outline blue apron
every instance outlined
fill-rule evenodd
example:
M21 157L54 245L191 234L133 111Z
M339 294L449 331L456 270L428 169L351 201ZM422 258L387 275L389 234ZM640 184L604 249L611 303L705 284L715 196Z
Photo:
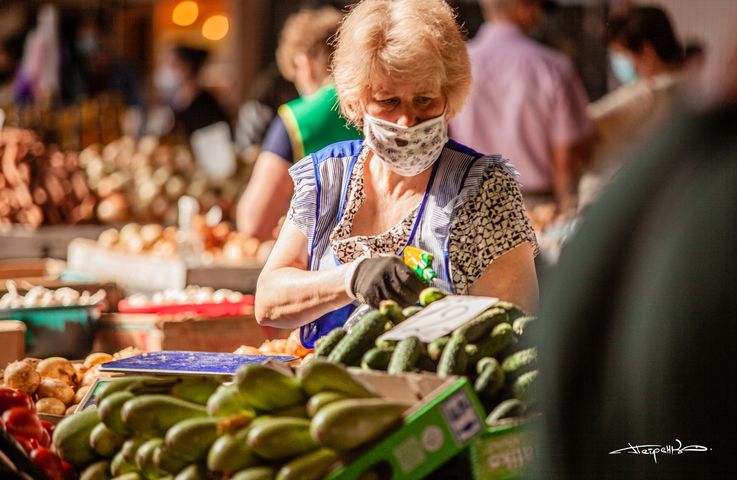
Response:
M310 323L300 327L300 337L302 345L307 348L313 348L316 340L326 335L333 329L343 326L352 313L358 307L354 302L328 313ZM408 239L398 255L402 255L405 247L412 243L414 239L426 206L428 198L434 182L440 161L436 161L433 166L430 178L421 202ZM340 204L338 211L337 221L339 222L342 216L347 196L348 186L350 182L346 181L342 194ZM347 170L348 179L350 179L355 165L355 160ZM337 266L342 263L333 252L333 258Z

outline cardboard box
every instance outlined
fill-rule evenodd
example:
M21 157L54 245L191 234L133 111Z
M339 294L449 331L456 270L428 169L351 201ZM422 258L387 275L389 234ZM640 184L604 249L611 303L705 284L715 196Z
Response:
M231 352L242 345L259 346L267 337L268 332L258 325L252 311L244 315L212 318L198 318L188 314L166 316L153 314L126 314L120 313L104 314L95 326L94 350L112 353L131 346L147 352L165 350L175 350Z
M128 291L154 292L170 288L183 288L189 285L208 286L214 288L227 288L243 292L254 292L262 265L252 261L237 265L219 264L189 268L179 259L164 258L147 254L133 254L118 250L101 247L94 241L83 239L75 239L69 244L68 257L68 266L70 270L92 275L99 281L109 281L116 282Z
M2 320L0 323L0 369L4 369L7 364L25 357L25 338L26 326L23 322L15 320Z
M328 480L343 480L359 478L362 473L378 465L382 465L381 478L412 480L424 477L461 452L484 427L484 411L467 378L440 379L430 374L406 374L399 376L362 371L355 368L354 373L385 397L416 403L407 413L403 425L349 464L336 470L328 476Z
M530 477L526 474L526 468L537 458L532 437L532 427L534 420L526 419L511 419L494 427L487 427L471 444L471 455L474 478L480 480L519 480Z

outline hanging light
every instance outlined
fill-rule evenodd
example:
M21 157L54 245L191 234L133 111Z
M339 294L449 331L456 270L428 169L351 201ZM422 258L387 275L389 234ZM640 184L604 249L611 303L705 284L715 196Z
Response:
M175 7L172 13L172 20L176 25L183 26L188 26L193 24L197 19L199 11L196 1L186 0L178 3Z
M218 14L219 15L214 15L206 19L202 26L202 35L207 39L215 41L220 40L226 36L229 30L229 22L227 16Z

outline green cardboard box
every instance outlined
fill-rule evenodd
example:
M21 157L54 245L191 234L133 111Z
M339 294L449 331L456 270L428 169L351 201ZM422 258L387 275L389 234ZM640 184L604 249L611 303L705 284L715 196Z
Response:
M525 469L534 461L536 454L532 438L532 424L535 419L512 419L495 426L486 428L482 433L473 440L470 447L472 468L476 480L519 480L524 478Z
M375 388L381 395L401 400L409 400L414 395L415 406L409 411L402 426L348 465L333 472L327 480L344 480L357 478L364 472L376 466L378 477L408 480L423 478L463 450L484 428L483 409L471 385L466 378L440 379L434 375L411 374L396 376L354 370L355 374Z

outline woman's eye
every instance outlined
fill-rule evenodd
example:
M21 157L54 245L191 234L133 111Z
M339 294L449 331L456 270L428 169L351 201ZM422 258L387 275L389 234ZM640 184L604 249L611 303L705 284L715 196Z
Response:
M384 99L379 101L380 104L386 107L393 107L397 105L399 100L392 98L388 99Z
M418 106L425 107L429 106L433 101L433 99L428 97L418 97L415 101Z

